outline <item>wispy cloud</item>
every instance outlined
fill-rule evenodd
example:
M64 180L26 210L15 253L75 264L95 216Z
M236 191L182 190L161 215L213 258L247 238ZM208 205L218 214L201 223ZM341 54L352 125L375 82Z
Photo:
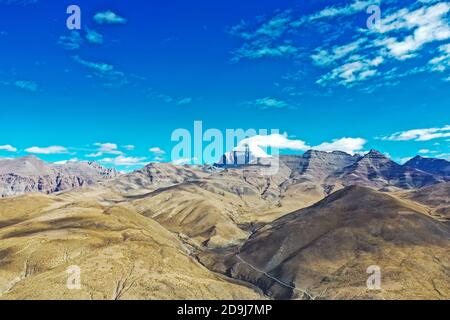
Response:
M277 13L270 18L256 24L256 25L243 21L229 28L228 31L231 35L241 38L245 41L241 47L233 52L232 62L237 62L245 58L253 60L268 57L272 58L281 57L296 57L301 53L300 45L296 45L294 40L297 33L306 25L319 20L352 15L365 10L368 6L379 3L379 1L369 1L355 0L350 4L343 6L335 6L327 7L315 13L297 18L292 10L287 10Z
M83 42L83 38L81 36L80 32L76 31L71 31L68 36L64 35L59 37L58 44L60 44L64 49L69 50L76 50L80 48Z
M60 36L58 40L58 44L62 46L66 50L70 51L79 50L86 41L91 44L103 44L104 40L103 35L96 31L90 29L86 29L86 31L82 32L74 30L69 33L68 35L64 35Z
M439 52L438 56L435 57L429 61L429 65L430 65L432 71L441 72L443 72L450 69L450 44L448 44L440 46L438 50Z
M24 150L29 153L40 154L48 155L51 154L63 154L68 153L68 149L64 147L60 146L39 147L38 147L34 146L35 147L31 147Z
M432 42L445 40L450 38L450 27L445 17L450 10L450 3L442 2L428 7L424 6L418 9L411 11L407 9L402 9L383 19L379 31L382 34L397 33L402 30L412 32L401 39L394 36L380 39L376 43L388 49L389 54L400 60L408 59L415 56L420 49L426 44Z
M344 45L340 46L336 45L329 49L321 48L316 49L314 54L310 56L316 65L322 66L326 66L330 65L339 60L348 56L352 53L358 50L367 40L367 38L361 38L359 39Z
M279 13L270 19L256 26L252 26L243 21L236 25L227 29L229 33L244 40L244 42L241 47L232 52L232 62L238 62L243 59L249 59L254 60L262 58L284 57L295 56L300 50L292 44L291 41L282 39L282 36L291 28L290 25L292 19L290 15L290 10L285 12Z
M362 59L358 56L356 56L351 59L345 64L334 69L329 73L321 77L317 82L319 84L324 85L332 81L336 81L340 84L349 87L354 85L355 83L363 81L377 74L377 67L384 61L384 57L377 57L372 60L366 59Z
M33 92L37 92L39 87L37 83L33 81L23 80L19 80L14 82L14 85L19 88L28 91Z
M88 61L83 59L78 56L74 56L73 58L75 61L88 68L101 73L105 73L115 72L114 68L115 67L111 65L106 63L98 62L94 62Z
M270 97L266 97L264 98L257 99L254 101L248 102L247 104L255 106L262 109L280 109L284 108L288 106L287 102L282 100Z
M103 35L99 33L96 31L89 29L87 29L86 32L86 39L89 43L96 44L102 44L104 40L103 39Z
M94 62L82 59L77 55L73 57L74 61L78 63L91 70L96 77L102 79L104 87L119 87L128 83L127 79L124 73L120 71L116 70L114 66L110 64L101 62Z
M228 28L228 32L232 35L239 37L246 40L254 39L262 37L273 39L279 38L289 29L292 19L290 15L290 11L286 11L284 12L275 14L273 17L254 26L251 25L243 20L238 24Z
M312 56L315 62L323 66L327 64L340 63L340 65L319 79L318 83L322 84L335 82L342 85L347 86L370 79L376 75L384 82L391 82L403 77L426 71L444 71L448 62L447 47L441 46L440 55L430 61L429 67L414 67L410 70L400 71L399 62L414 58L424 49L425 45L445 40L450 39L450 26L446 16L450 11L450 4L441 2L441 3L428 2L417 8L419 4L415 3L415 8L405 8L394 10L383 18L378 29L358 29L361 37L359 40L331 49L326 50L319 48L318 53ZM396 66L392 68L381 71L379 66L388 64Z
M127 20L119 15L110 10L105 11L99 12L94 15L94 20L99 24L124 24L128 21Z
M149 151L155 154L159 154L161 155L167 153L159 147L153 147L149 149Z
M446 126L438 128L434 128L416 129L399 132L386 136L380 138L383 140L392 141L427 141L435 139L444 138L450 137L450 125L446 125Z
M151 99L161 101L167 104L172 104L180 106L187 105L191 104L194 100L192 97L174 96L164 93L159 92L156 90L152 88L148 88L147 90L146 88L146 96Z
M251 60L257 59L269 57L269 58L280 57L288 57L295 56L299 51L299 49L288 43L281 44L277 45L268 44L260 42L254 42L249 44L244 44L240 49L236 50L233 54L232 62L237 62L244 58L253 59Z
M10 145L0 145L0 150L4 151L13 152L17 152L17 148L14 147Z
M367 1L363 0L355 0L350 4L343 6L333 6L327 7L317 12L307 16L303 17L292 23L293 26L298 27L302 26L306 23L315 21L315 20L335 18L338 17L354 15L355 14L366 10L370 5L379 4L381 0L371 0Z
M442 1L420 1L404 3L393 1L354 0L347 4L330 6L306 15L300 15L295 9L276 12L268 18L257 18L254 23L243 21L227 29L230 34L241 39L243 44L232 52L232 61L237 62L243 59L253 59L283 57L293 58L295 65L309 66L307 58L312 62L311 71L314 66L325 69L325 72L318 76L316 83L322 86L332 86L336 85L348 87L358 86L363 91L370 92L382 86L397 84L397 79L428 71L441 72L449 70L450 55L446 44L442 45L436 57L431 60L428 66L420 67L403 62L417 56L430 45L450 39L450 28L448 16L450 9L450 3ZM381 28L367 28L365 20L369 17L367 10L371 5L382 5ZM301 41L316 36L320 38L325 37L324 32L328 34L319 47L313 47L314 41ZM450 81L450 73L442 79ZM308 51L314 53L307 56Z
M178 101L177 104L178 105L187 105L191 103L192 102L192 98L188 97L187 98L183 98Z

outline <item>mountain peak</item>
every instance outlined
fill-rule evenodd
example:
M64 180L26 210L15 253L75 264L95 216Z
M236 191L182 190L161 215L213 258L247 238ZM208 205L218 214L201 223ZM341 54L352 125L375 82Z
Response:
M418 155L410 160L404 164L404 166L416 169L434 174L439 175L446 177L450 176L450 162L444 159L429 158L423 157Z
M313 149L309 149L311 150L307 150L304 154L304 155L311 154L318 154L323 152L321 151L315 150Z
M20 159L31 161L37 161L44 162L41 159L34 155L30 154L22 157L16 158L16 160L22 160Z
M375 149L371 149L366 155L366 156L373 157L373 156L387 158L384 154L379 151Z

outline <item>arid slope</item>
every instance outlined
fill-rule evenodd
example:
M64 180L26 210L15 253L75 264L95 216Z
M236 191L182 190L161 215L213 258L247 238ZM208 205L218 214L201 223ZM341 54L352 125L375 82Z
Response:
M154 220L137 213L133 207L125 203L118 204L122 199L103 189L67 193L57 196L31 195L0 201L0 299L258 299L263 297L248 287L234 283L206 269L193 258L193 248L186 244ZM81 269L81 290L68 290L66 283L69 275L65 270L74 265Z
M255 232L243 246L234 250L210 252L203 255L201 260L212 269L225 273L235 278L251 282L257 285L274 298L321 298L344 299L364 298L385 299L423 298L428 299L448 299L450 295L449 285L450 249L450 227L446 224L436 220L404 201L368 188L352 186L336 192L313 206L285 216ZM371 291L366 288L367 268L373 265L380 266L382 274L382 291Z

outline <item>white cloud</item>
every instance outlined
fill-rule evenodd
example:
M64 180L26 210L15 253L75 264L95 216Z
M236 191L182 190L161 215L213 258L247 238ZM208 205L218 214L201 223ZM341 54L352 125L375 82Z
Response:
M439 47L439 49L440 55L430 60L429 63L431 66L431 70L434 71L441 72L445 71L450 68L450 44L446 44Z
M172 164L177 165L183 165L192 164L196 162L197 160L197 158L193 157L195 158L183 158L172 161Z
M125 145L122 147L128 151L133 151L135 148L135 146L133 145Z
M438 158L444 159L450 161L450 153L443 153L438 155L435 157Z
M148 150L151 152L157 154L165 154L166 152L159 147L153 147Z
M97 151L94 153L86 155L88 157L99 157L105 154L122 155L123 153L122 151L118 150L118 148L117 144L113 143L94 143L94 146L98 147Z
M316 81L319 85L336 84L350 87L376 79L380 82L369 84L368 93L379 87L398 85L397 79L427 71L441 71L450 69L450 57L447 52L443 51L425 67L412 66L412 70L402 70L397 62L418 56L427 44L436 43L450 39L450 28L448 16L450 9L449 1L427 0L420 0L413 3L401 4L393 0L386 1L376 0L354 0L345 5L334 5L308 15L303 15L298 18L295 10L284 10L268 18L260 17L255 19L256 23L250 23L243 21L229 29L229 33L242 39L243 43L233 54L232 61L237 62L243 59L257 59L269 57L293 57L296 62L304 62L309 42L302 41L306 36L313 37L319 32L319 37L327 35L325 39L321 39L323 44L315 49L310 57L315 65L323 67L333 67ZM382 5L382 20L379 28L366 28L365 19L351 18L342 21L338 18L359 14L368 16L367 9L373 5ZM395 63L396 72L389 74L382 66ZM450 75L446 74L443 80L450 81ZM409 68L410 64L404 63L404 68ZM353 31L353 35L347 34Z
M371 5L380 3L380 0L355 0L350 4L343 6L331 6L312 14L296 19L293 16L293 10L286 10L282 12L277 12L274 16L267 19L258 18L256 26L243 21L229 29L229 33L242 39L245 41L240 48L232 52L233 55L232 62L237 62L245 58L253 60L264 58L295 57L301 56L302 52L301 48L295 44L295 37L292 36L299 32L300 28L315 21L343 16L349 16L365 10ZM315 57L315 60L320 63L329 58L333 59L324 51L319 51ZM343 47L338 50L333 54L345 56L345 50L352 50L352 47Z
M354 154L361 151L364 147L367 141L361 138L340 138L342 139L337 139L330 142L325 142L319 145L312 148L314 150L330 152L335 151L342 151L350 154Z
M13 152L17 152L17 148L14 147L10 145L0 145L0 150L4 151Z
M376 67L380 65L384 61L383 57L379 56L371 60L369 59L363 59L358 56L354 56L346 63L334 69L330 72L321 77L317 82L319 84L324 85L331 81L336 81L340 84L349 87L353 86L355 83L363 81L377 74L377 70Z
M68 153L68 152L67 148L60 146L39 147L38 147L34 146L35 147L31 147L24 150L29 153L40 154L48 155L51 154L61 154Z
M54 162L54 164L59 165L65 165L69 163L79 162L80 161L76 158L71 158L73 159L58 161Z
M427 154L431 152L429 149L422 149L418 151L420 152L418 153L423 154Z
M154 158L154 161L161 162L165 160L163 157L160 157L158 156Z
M379 31L382 34L404 30L412 31L413 32L400 40L395 37L384 38L377 41L377 44L386 47L391 55L398 59L402 60L410 58L415 56L418 50L428 43L445 40L450 38L450 27L445 17L450 10L450 3L441 2L428 7L424 6L416 10L412 11L405 9L400 10L382 20L381 27Z
M128 21L126 19L113 12L110 10L107 11L99 12L94 15L94 19L97 23L102 24L124 24Z
M145 162L146 158L144 157L128 157L121 155L120 156L113 158L105 158L98 161L101 163L108 164L112 164L116 166L133 166L144 165L147 163Z
M381 72L380 66L387 63L398 63L398 60L405 60L417 56L426 44L442 41L450 39L450 25L446 17L450 11L450 3L431 1L422 1L421 7L417 8L418 3L411 6L416 9L404 8L385 14L384 10L380 28L372 29L358 29L358 39L339 46L327 44L333 41L326 42L325 46L317 48L315 53L311 57L316 65L324 67L331 65L341 60L341 65L335 68L320 78L317 83L323 85L336 82L341 85L349 87L375 77L382 77L383 83L369 86L373 89L391 83L396 85L396 82L389 81L429 70L434 71L443 71L450 67L450 56L445 46L440 47L441 54L431 60L428 67L416 67L410 70L403 72L396 66L388 71ZM341 8L331 8L315 15L319 17L332 17L339 13L352 12L351 6L356 11L364 9L373 4L366 1L356 1L345 10ZM306 22L310 17L303 18Z
M299 140L291 140L285 135L277 134L265 135L267 136L259 135L241 140L235 150L240 151L244 151L246 146L248 146L250 151L253 156L262 158L269 157L264 148L276 148L280 150L284 149L291 150L300 151L315 150L328 152L337 151L345 152L350 154L354 154L362 150L367 140L360 138L348 138L336 139L331 142L325 142L316 146L310 146L305 141Z
M95 143L94 145L98 147L99 147L99 151L103 153L117 154L121 154L121 152L117 150L118 148L117 144L113 143Z
M442 138L450 137L450 125L445 126L440 128L413 129L401 132L397 132L389 136L381 137L382 140L395 141L412 141L410 140L419 141L427 141L435 139Z
M248 146L251 153L254 157L265 158L270 156L265 152L263 148L269 148L285 149L301 151L305 151L311 148L302 140L290 140L286 135L276 134L272 134L270 135L258 135L248 138L241 140L238 145L235 149L237 151L244 151L246 146Z

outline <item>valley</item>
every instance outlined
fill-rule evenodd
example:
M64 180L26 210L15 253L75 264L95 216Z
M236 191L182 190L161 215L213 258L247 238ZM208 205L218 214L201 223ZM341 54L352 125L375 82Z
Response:
M363 156L352 156L339 152L330 153L311 151L303 155L281 156L279 172L273 176L261 176L258 166L241 166L225 168L210 166L177 166L166 163L152 163L136 171L61 191L36 193L34 188L24 188L32 192L0 199L0 299L245 299L448 299L450 278L449 176L397 164L374 150ZM382 277L381 291L366 288L367 268L374 265L380 266ZM72 266L80 267L80 290L72 290L67 287L67 269ZM29 168L28 159L20 159L21 167ZM4 166L2 174L11 174ZM24 179L29 171L21 171Z

